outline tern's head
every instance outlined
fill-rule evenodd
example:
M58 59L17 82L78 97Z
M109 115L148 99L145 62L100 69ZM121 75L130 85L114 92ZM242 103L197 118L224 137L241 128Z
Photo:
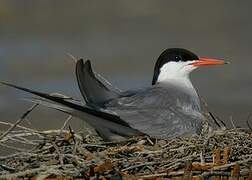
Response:
M195 69L202 66L218 65L225 64L224 60L212 59L214 58L199 57L195 54L185 49L177 48L169 48L171 49L166 49L159 57L155 65L154 74L152 83L153 85L157 83L158 82L163 82L173 80L175 79L188 78L190 73L191 72Z

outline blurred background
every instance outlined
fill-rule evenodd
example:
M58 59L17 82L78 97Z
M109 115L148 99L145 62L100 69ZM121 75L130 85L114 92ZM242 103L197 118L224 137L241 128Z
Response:
M78 58L91 59L95 70L105 77L116 86L124 90L146 86L150 85L155 61L159 55L165 48L180 47L188 49L199 55L225 59L232 63L225 66L205 68L198 70L192 74L192 80L200 95L205 98L211 111L228 123L231 116L237 126L245 126L248 114L252 112L252 73L251 69L252 63L251 57L252 47L251 39L252 25L251 21L252 15L251 7L252 1L239 1L233 0L219 1L215 0L209 1L195 0L191 1L179 0L174 1L158 0L143 0L135 1L131 0L89 1L78 0L74 1L26 0L1 0L0 5L0 80L15 83L22 86L45 92L57 92L72 96L78 99L82 99L78 89L74 73L74 62L67 54L68 52ZM31 104L21 99L30 95L0 85L0 113L1 121L15 122L20 116ZM49 129L61 127L67 115L45 108L37 108L30 117L31 126L41 129ZM82 121L73 118L70 125L77 130Z

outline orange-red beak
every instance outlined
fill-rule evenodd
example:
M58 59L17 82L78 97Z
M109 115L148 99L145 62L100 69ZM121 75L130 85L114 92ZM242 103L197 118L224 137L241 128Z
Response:
M200 66L206 66L217 65L221 65L226 64L228 63L223 60L210 58L204 57L200 57L199 60L194 61L196 62L191 63L191 65L199 67Z

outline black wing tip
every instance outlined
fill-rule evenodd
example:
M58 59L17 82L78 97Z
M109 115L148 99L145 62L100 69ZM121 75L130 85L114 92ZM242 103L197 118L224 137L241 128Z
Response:
M0 84L7 86L18 88L18 86L14 84L12 84L8 82L0 81Z
M0 81L1 84L6 85L10 83L4 81Z
M10 87L24 91L30 93L40 96L41 95L45 95L45 96L48 94L37 92L33 90L23 87L17 85L7 82L0 81L0 84L2 84Z
M87 107L76 104L73 103L65 100L59 97L52 96L49 94L44 93L36 91L13 84L6 82L0 81L0 85L1 84L8 86L24 91L38 96L63 105L71 108L77 110L85 112L89 114L91 114L97 117L100 117L112 122L118 123L127 127L130 127L128 123L120 119L121 118L115 115L100 111Z
M87 59L89 60L86 60L84 64L86 65L87 64L91 64L91 60Z
M83 62L85 60L83 58L79 58L81 59L77 60L77 62Z
M90 60L86 60L83 66L82 65L83 70L87 72L88 73L90 73L88 74L94 77L94 74L92 69L91 62Z
M86 60L85 63L83 59L79 59L76 64L76 71L78 72L82 72L83 70L87 70L87 72L92 72L91 60Z
M83 58L79 58L81 59L77 60L76 64L78 65L82 65L83 66L84 65L91 64L91 60L89 60L89 59L84 62L84 59Z

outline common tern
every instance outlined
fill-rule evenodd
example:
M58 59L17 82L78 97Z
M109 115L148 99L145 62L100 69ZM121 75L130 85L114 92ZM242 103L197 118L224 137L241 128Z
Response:
M132 136L145 135L156 138L169 138L181 136L188 136L198 134L201 132L204 119L205 118L201 110L199 97L189 78L190 73L198 67L225 64L224 60L203 57L199 57L195 54L185 49L177 48L166 49L159 57L155 65L153 78L151 86L137 90L133 90L121 91L114 87L106 80L100 77L92 69L90 60L84 61L81 59L76 62L76 76L80 91L84 99L84 103L59 95L44 93L36 91L5 82L1 82L2 84L34 94L43 98L34 98L30 100L39 103L50 108L56 109L82 119L92 126L105 141L123 140Z

